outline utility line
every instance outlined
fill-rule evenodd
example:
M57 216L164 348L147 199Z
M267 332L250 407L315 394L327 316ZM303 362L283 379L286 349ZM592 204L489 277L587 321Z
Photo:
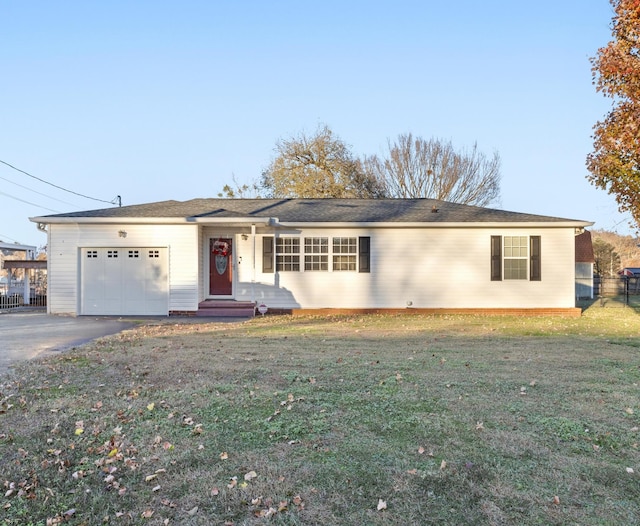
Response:
M47 208L42 206L35 203L30 202L16 197L1 191L0 190L0 195L3 195L15 200L18 201L46 210L55 213L60 213L59 211Z
M92 197L76 192L67 189L49 182L33 175L12 165L11 164L0 159L0 163L5 165L32 178L56 188L75 195L88 199L96 201L105 203L114 204L114 201L109 201L96 198Z
M28 187L15 182L0 176L0 180L1 179L19 187L23 188L30 191L43 196L60 202L71 206L77 207L77 205L52 197L44 193L40 192L39 192Z
M11 241L16 244L20 244L17 240L10 237L5 234L0 233L0 238L2 238L2 240L5 238L10 240Z

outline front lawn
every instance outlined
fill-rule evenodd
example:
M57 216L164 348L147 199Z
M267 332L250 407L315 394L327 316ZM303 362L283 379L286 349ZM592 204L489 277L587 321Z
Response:
M578 319L462 316L420 316L266 317L240 323L146 325L74 350L20 366L12 375L0 378L0 467L4 493L0 500L0 521L5 525L164 525L228 525L524 524L591 525L640 523L640 316L634 309L592 309Z

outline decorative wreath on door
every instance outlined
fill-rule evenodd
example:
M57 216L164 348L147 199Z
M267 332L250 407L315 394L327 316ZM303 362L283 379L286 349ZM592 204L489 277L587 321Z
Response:
M230 251L230 247L228 243L219 239L214 242L212 252L216 256L228 256Z

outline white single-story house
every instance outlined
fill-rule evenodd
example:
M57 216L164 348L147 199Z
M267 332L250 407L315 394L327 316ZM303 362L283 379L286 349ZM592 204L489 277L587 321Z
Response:
M95 315L252 315L254 310L285 313L316 312L320 310L370 312L375 311L464 312L580 315L575 303L575 236L592 222L490 209L430 199L196 199L184 202L170 201L29 218L48 235L48 312L52 314Z

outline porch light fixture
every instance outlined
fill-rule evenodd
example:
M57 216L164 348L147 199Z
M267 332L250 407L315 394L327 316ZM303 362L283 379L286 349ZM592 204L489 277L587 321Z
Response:
M127 232L123 230L119 230L118 232L118 236L122 238L126 238L127 236Z
M248 239L248 235L244 233L242 234L241 235L242 240L246 241Z

